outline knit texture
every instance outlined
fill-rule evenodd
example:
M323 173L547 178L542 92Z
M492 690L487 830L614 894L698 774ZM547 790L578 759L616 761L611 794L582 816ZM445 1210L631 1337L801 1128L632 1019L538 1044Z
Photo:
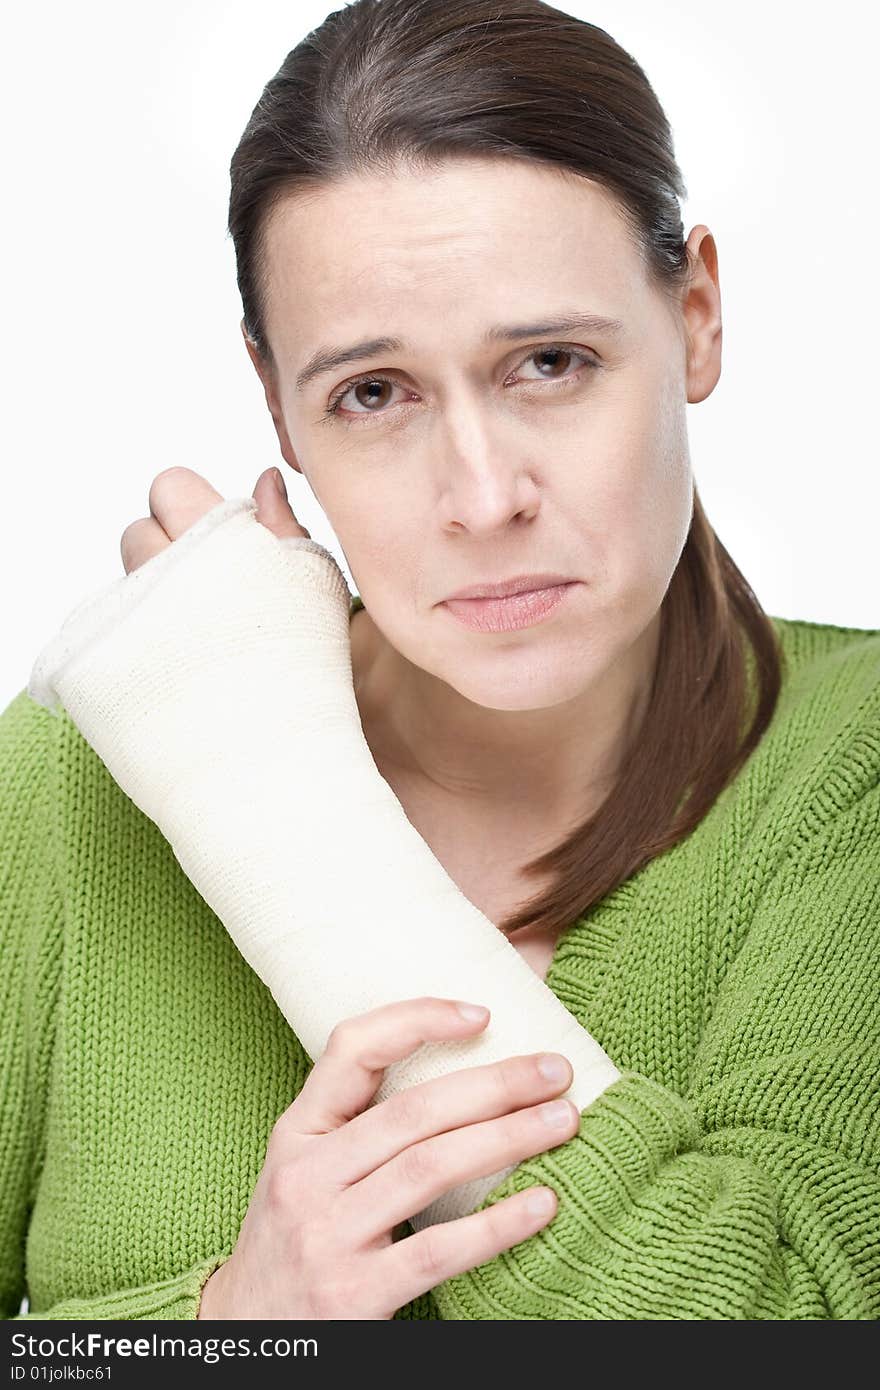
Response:
M623 1076L586 1109L573 1139L520 1164L482 1204L539 1183L557 1190L560 1210L542 1231L401 1307L395 1317L454 1319L874 1319L880 1311L880 632L774 618L786 661L783 690L771 725L741 772L688 837L639 871L571 925L558 941L545 983L615 1061ZM26 1294L31 1319L195 1319L202 1285L235 1245L275 1121L300 1090L312 1064L270 995L185 875L155 825L126 797L67 716L56 718L21 691L0 716L0 1317L15 1318Z

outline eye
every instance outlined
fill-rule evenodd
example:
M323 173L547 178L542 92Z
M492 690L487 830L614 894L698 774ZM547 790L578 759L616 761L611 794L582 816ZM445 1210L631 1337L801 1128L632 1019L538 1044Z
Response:
M525 361L532 362L539 358L548 358L557 359L549 364L551 368L557 367L561 359L563 369L573 361L588 365L594 365L593 359L589 358L585 354L565 345L560 344L540 348L529 354ZM568 378L561 374L553 376L544 376L543 380L567 380Z
M365 375L347 383L343 388L332 397L327 407L327 414L341 414L340 404L349 393L356 393L360 387L367 387L370 391L362 396L354 395L354 400L359 404L366 407L366 412L354 411L355 414L377 414L387 402L389 392L397 383L386 377L371 375Z
M327 417L338 416L347 424L354 421L351 417L382 414L388 414L387 405L390 392L400 384L390 378L376 374L365 374L346 383L329 401L325 411ZM524 379L528 382L542 381L552 387L565 387L580 380L582 373L566 374L565 369L573 363L590 369L598 366L597 360L584 351L565 343L547 345L531 350L521 363L533 362L536 358L551 359L549 365L552 371L561 365L562 371L553 376L543 375ZM365 407L364 410L342 411L341 406L348 393L354 393L354 402ZM368 387L370 391L362 396L357 395L358 387Z

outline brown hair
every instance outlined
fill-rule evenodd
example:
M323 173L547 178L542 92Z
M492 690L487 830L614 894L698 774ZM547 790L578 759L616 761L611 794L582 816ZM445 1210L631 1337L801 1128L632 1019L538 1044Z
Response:
M609 189L657 291L680 299L691 274L678 199L688 196L674 154L670 126L642 68L603 29L535 0L359 0L330 15L292 50L265 87L232 158L228 230L234 242L245 329L269 369L275 366L263 319L267 284L264 231L276 203L290 195L356 173L425 167L457 155L523 159L553 164ZM684 838L699 823L760 741L777 704L784 660L773 624L705 516L695 486L690 532L662 603L658 654L648 706L603 804L522 872L551 884L498 927L509 933L528 924L557 934L656 856Z

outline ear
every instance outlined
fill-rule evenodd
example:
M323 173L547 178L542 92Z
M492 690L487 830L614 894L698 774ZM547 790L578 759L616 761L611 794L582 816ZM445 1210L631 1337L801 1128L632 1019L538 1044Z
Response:
M687 343L687 399L690 404L700 402L712 392L721 374L722 326L717 250L712 234L704 224L694 226L688 238L687 249L692 268L690 285L681 304Z
M281 454L287 463L297 471L302 472L291 443L282 411L274 367L262 357L256 345L248 334L244 318L240 325L246 348L264 388L265 398L278 436Z

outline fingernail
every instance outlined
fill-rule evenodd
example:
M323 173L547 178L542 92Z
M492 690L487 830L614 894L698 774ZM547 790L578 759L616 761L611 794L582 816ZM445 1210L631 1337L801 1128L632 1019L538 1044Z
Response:
M544 1054L537 1064L540 1074L547 1080L553 1082L560 1082L568 1076L568 1065L562 1057L556 1054Z
M281 496L286 500L287 498L287 493L285 483L282 475L276 466L273 470L275 485Z
M533 1190L527 1200L527 1210L534 1215L544 1215L553 1207L554 1197L550 1190L545 1188Z
M553 1127L557 1127L569 1124L572 1117L572 1107L567 1101L561 1100L559 1101L549 1102L540 1108L540 1114L545 1123Z
M484 1007L463 1003L459 1003L457 1006L459 1012L463 1018L470 1022L481 1021L486 1017L488 1010Z

